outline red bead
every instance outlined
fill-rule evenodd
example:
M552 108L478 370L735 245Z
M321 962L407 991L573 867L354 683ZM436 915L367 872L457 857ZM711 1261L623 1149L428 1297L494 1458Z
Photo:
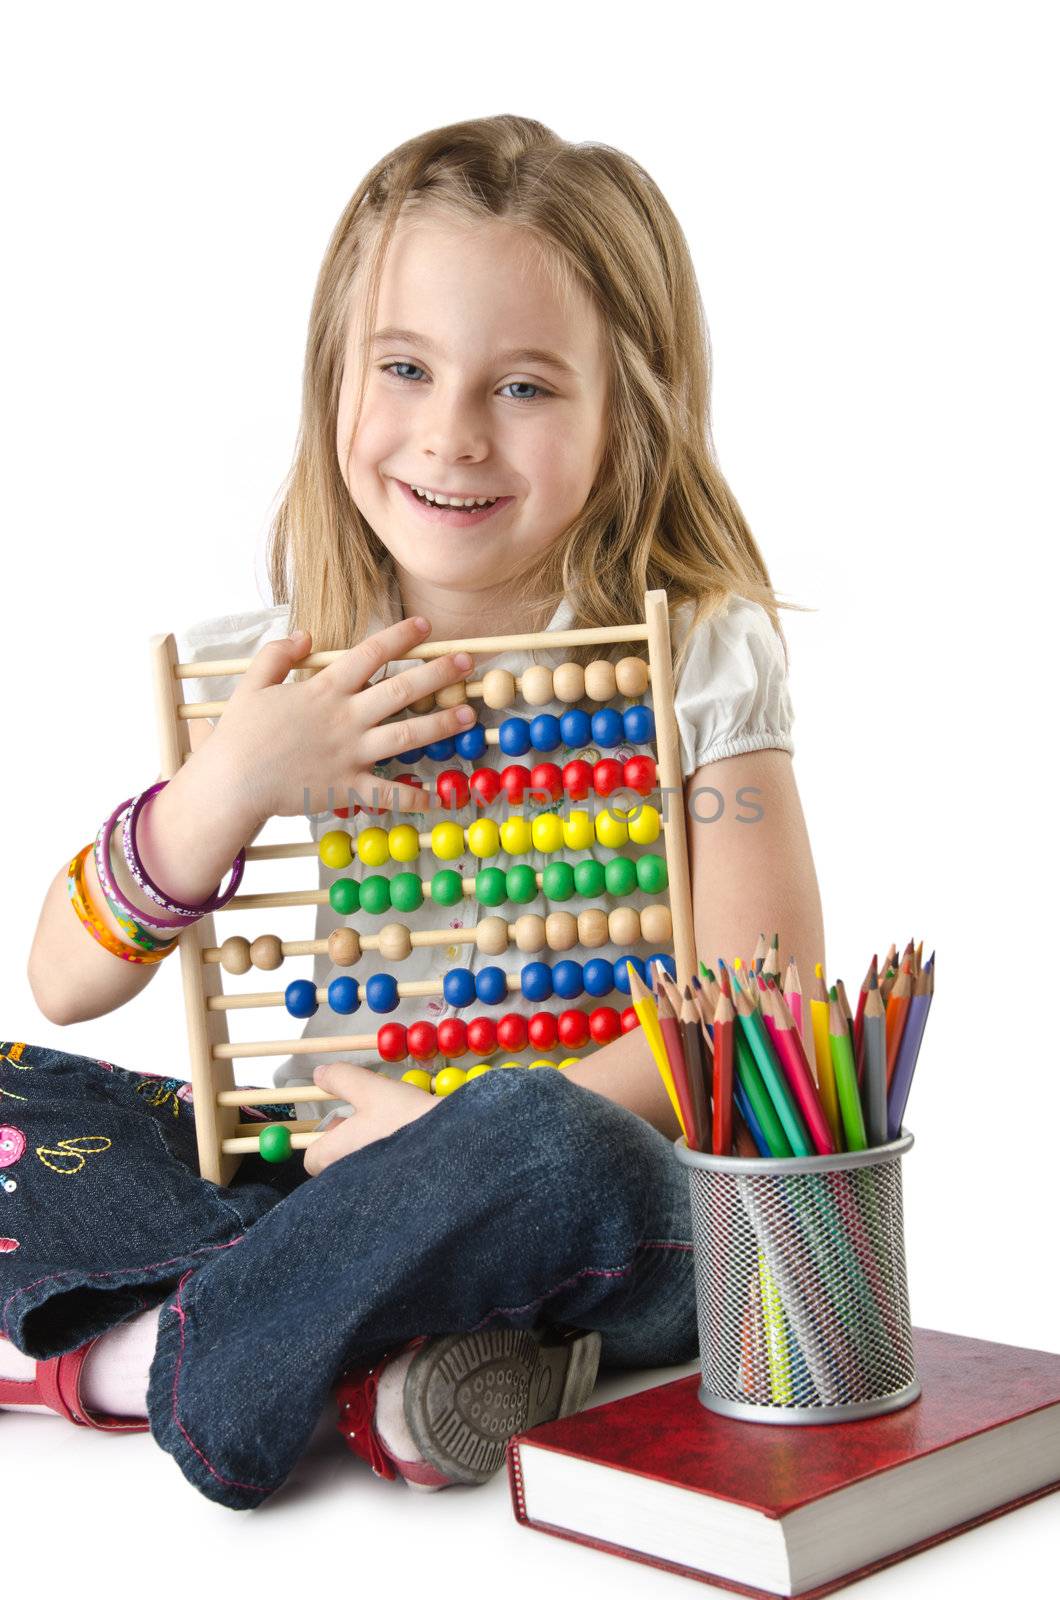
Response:
M555 763L540 763L531 770L530 788L548 793L551 799L557 800L561 799L563 794L563 776L560 768Z
M344 819L348 819L350 814L350 807L333 808L333 816Z
M652 757L642 755L630 757L624 764L623 786L632 789L642 795L646 795L652 791L656 784L656 763Z
M447 769L438 774L436 781L436 790L440 807L444 809L459 809L469 804L470 788L467 774L458 769Z
M441 1053L448 1058L456 1058L466 1053L468 1048L468 1038L467 1025L464 1019L454 1017L443 1019L437 1026L438 1047Z
M500 775L500 781L510 803L517 804L522 801L526 787L530 784L531 776L530 769L521 764L514 764L504 768Z
M536 1049L549 1049L555 1044L557 1037L557 1023L556 1018L551 1012L537 1012L529 1020L527 1026L529 1041Z
M619 1015L614 1007L605 1006L596 1008L589 1016L589 1032L596 1043L607 1043L617 1038L621 1030Z
M567 763L562 770L562 779L564 788L568 796L574 800L582 799L587 796L592 785L592 765L582 759L576 759Z
M579 1010L567 1010L560 1014L557 1024L559 1042L568 1047L578 1047L584 1045L589 1037L589 1024L587 1014Z
M469 786L479 804L484 806L492 803L500 792L501 784L500 774L493 767L474 770L469 779Z
M407 1031L407 1044L408 1052L415 1060L427 1060L433 1058L438 1052L437 1030L433 1024L425 1020L420 1020L409 1025Z
M635 1009L632 1005L622 1010L620 1019L622 1032L627 1033L640 1026L640 1020L636 1013Z
M596 793L603 798L608 795L623 784L623 763L611 758L602 758L593 765L593 785Z
M493 1053L497 1047L497 1029L494 1020L487 1016L472 1018L467 1024L467 1039L470 1050L478 1056L486 1056Z
M407 1054L407 1034L405 1026L398 1023L385 1023L378 1029L376 1042L378 1051L383 1060L394 1062L404 1060Z
M527 1041L527 1020L521 1013L507 1013L498 1020L496 1027L496 1036L499 1047L507 1051L518 1051L525 1048Z

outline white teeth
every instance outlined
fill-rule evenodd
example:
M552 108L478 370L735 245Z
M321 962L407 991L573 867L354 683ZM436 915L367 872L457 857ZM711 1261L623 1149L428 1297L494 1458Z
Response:
M408 485L417 496L435 504L465 507L478 507L495 504L498 497L491 498L462 498L446 496L414 485Z

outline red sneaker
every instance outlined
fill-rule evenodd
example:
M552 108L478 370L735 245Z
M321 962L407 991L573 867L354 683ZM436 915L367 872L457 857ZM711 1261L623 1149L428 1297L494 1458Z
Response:
M150 1430L147 1418L114 1417L89 1412L81 1397L81 1374L86 1357L97 1340L98 1336L75 1350L37 1363L34 1379L19 1380L0 1378L0 1409L6 1404L47 1406L72 1423L106 1431L142 1432Z

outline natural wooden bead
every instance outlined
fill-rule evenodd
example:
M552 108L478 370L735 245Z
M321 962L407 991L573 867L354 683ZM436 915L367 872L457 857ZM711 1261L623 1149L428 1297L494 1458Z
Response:
M643 907L640 913L641 938L652 945L662 945L672 939L672 919L670 907L660 902Z
M476 928L476 945L479 952L485 955L496 956L508 949L508 927L504 918L498 915L491 915L481 919Z
M359 932L351 927L342 927L333 930L329 935L327 943L329 957L333 964L339 966L349 966L354 964L360 959L361 949Z
M231 936L224 941L220 950L220 963L225 971L236 976L243 976L251 967L250 946L246 939L238 936Z
M587 698L599 702L605 702L615 697L616 688L615 668L613 663L603 659L590 662L585 669L585 694Z
M429 713L435 709L435 694L432 692L410 703L409 708L410 712L417 715Z
M553 911L545 917L545 931L548 948L553 951L565 951L574 947L578 941L577 917L569 911Z
M553 671L553 692L556 699L567 704L573 704L583 698L585 693L585 675L583 667L578 663L571 661L560 663Z
M631 656L622 659L615 665L615 679L618 692L625 697L635 698L644 694L647 690L649 677L648 664L639 657Z
M486 672L482 680L483 699L486 706L495 709L502 709L511 706L515 700L516 690L515 678L512 673L503 669L492 669Z
M552 670L542 665L534 665L527 668L521 677L521 693L523 701L528 705L537 706L547 704L554 698Z
M623 947L627 947L637 943L642 936L640 916L635 908L628 906L617 906L608 915L608 929L611 943Z
M527 913L520 916L514 924L515 943L520 951L528 953L537 953L547 948L547 943L544 918L536 914Z
M578 942L588 948L598 948L608 942L608 924L606 912L601 908L590 908L579 913L577 918L578 932Z
M447 709L464 703L467 699L467 687L466 682L462 681L442 687L435 694L435 702L438 709Z
M261 935L256 938L250 946L249 952L251 961L257 969L267 971L275 970L283 963L282 942L276 935Z
M391 962L399 962L408 958L412 949L411 931L406 925L399 923L391 923L383 926L378 935L378 951L382 958Z

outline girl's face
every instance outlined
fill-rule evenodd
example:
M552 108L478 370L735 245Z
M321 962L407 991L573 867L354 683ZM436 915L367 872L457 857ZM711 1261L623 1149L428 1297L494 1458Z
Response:
M499 599L514 563L544 552L566 529L587 501L604 453L607 397L607 359L598 315L588 298L579 293L566 308L519 229L504 223L462 226L450 220L421 218L398 226L384 267L373 341L365 352L358 349L362 306L355 288L338 412L336 451L350 496L394 559L406 605L443 618L466 610L466 595ZM437 511L416 501L411 486L461 498L501 497L492 513ZM364 404L355 437L351 438L362 361L368 366Z

